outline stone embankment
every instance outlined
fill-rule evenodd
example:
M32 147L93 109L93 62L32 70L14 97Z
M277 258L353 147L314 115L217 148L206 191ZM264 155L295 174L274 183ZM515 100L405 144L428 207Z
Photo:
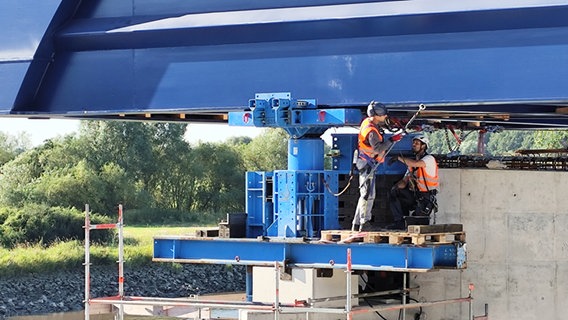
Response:
M125 279L125 295L130 296L157 297L163 297L167 298L225 292L241 292L245 290L245 268L241 266L180 264L175 265L158 263L154 263L150 265L134 268L125 267L124 273ZM32 274L24 276L9 278L0 278L0 319L5 319L9 317L27 315L35 315L83 310L85 274L83 269L73 271L63 271L46 274ZM116 266L92 266L91 271L91 297L109 297L118 295L118 272Z

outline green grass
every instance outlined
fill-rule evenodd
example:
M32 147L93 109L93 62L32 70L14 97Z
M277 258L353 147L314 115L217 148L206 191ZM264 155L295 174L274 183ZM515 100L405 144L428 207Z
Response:
M84 243L80 241L69 241L67 242L59 242L46 248L42 245L20 245L13 249L0 248L0 276L13 276L32 273L43 273L66 269L76 269L82 267L85 260ZM152 263L153 249L153 237L161 235L194 235L196 227L164 226L157 227L153 226L142 227L137 225L132 227L124 227L124 256L126 265L140 265ZM118 237L109 245L91 244L90 253L90 258L92 265L104 265L115 264L118 259Z

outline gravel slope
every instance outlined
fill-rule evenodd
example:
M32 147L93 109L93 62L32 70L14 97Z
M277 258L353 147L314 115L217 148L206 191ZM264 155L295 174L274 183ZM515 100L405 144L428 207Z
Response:
M185 297L195 294L202 294L224 292L241 292L245 290L245 266L205 265L187 264L172 266L170 264L154 263L152 265L140 267L134 270L125 266L124 272L125 280L125 295L130 296L161 297ZM84 268L76 271L63 271L51 274L34 274L8 279L0 277L0 319L5 319L12 316L31 315L84 310ZM91 271L91 297L101 297L116 296L118 292L117 279L118 275L117 266L92 266Z

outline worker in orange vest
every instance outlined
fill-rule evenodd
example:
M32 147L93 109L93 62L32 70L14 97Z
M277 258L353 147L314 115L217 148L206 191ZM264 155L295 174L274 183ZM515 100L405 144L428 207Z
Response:
M437 212L437 206L436 195L439 189L438 166L434 157L427 153L429 141L425 135L418 135L412 139L412 150L415 155L414 159L401 156L397 156L393 161L400 161L407 165L408 169L404 177L393 186L389 195L390 208L393 216L394 223L388 226L389 229L405 229L404 216L410 216L410 211L414 211L413 216L429 217L432 211Z
M384 158L385 154L392 144L402 139L402 134L395 135L388 139L384 139L383 134L383 130L388 116L386 107L383 104L372 101L367 108L367 117L361 122L358 138L358 148L354 158L354 163L359 173L359 190L360 194L352 224L352 231L367 231L371 230L372 209L376 195L375 182L376 178L375 171L377 164L384 162Z

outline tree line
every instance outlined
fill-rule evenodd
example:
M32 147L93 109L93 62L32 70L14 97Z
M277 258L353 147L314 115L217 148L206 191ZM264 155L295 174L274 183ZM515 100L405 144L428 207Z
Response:
M38 147L30 148L25 137L13 137L0 132L0 243L7 247L24 242L51 242L58 239L82 237L83 212L85 204L89 204L96 222L116 219L117 205L122 204L125 209L125 223L130 224L185 223L211 223L225 217L228 212L244 212L245 198L245 171L268 171L287 168L287 135L282 129L268 129L261 135L253 139L246 137L234 137L223 142L190 144L184 138L187 124L170 123L110 121L91 121L81 121L79 133L48 140ZM486 151L491 155L513 154L515 150L533 148L564 148L568 135L566 131L505 131L486 134ZM430 152L440 154L458 150L461 154L475 153L477 149L477 134L473 132L458 132L461 143L445 130L430 133Z
M85 205L89 204L91 211L99 215L98 219L116 219L117 205L122 204L125 209L125 222L132 224L173 223L210 223L220 219L230 212L243 212L245 203L245 171L286 169L287 153L287 136L284 131L273 129L254 139L243 137L232 138L222 143L199 143L193 146L183 139L187 124L110 121L81 121L79 133L45 141L41 146L27 150L14 139L5 134L0 135L0 242L10 246L23 240L47 241L58 237L47 232L18 234L18 230L29 229L31 223L56 230L55 225L62 223L82 224L80 217ZM68 218L42 222L31 217L47 216ZM55 215L52 208L60 208Z
M495 131L485 133L481 142L484 144L485 151L484 156L498 156L515 155L517 150L530 149L566 149L568 146L568 131L540 130L506 130L504 131ZM478 131L464 131L456 130L455 135L449 130L439 130L429 134L430 143L429 152L435 154L459 154L464 155L477 154L478 150Z

